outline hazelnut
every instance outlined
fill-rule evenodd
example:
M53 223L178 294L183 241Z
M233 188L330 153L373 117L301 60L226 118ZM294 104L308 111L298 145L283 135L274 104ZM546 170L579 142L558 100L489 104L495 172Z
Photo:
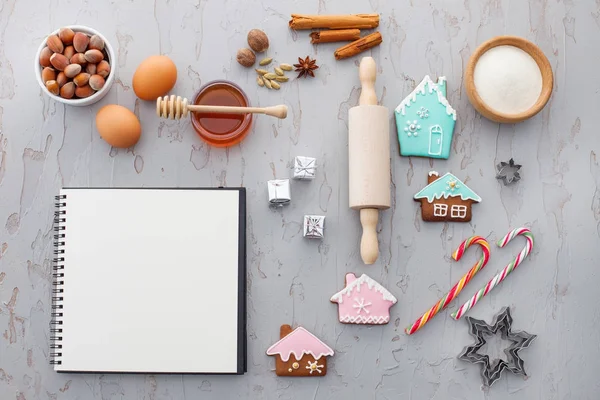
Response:
M92 75L89 79L89 85L92 89L96 91L101 90L105 83L105 80L102 76L98 75Z
M60 87L64 86L68 81L68 79L65 74L63 71L59 72L56 78L56 80Z
M247 40L250 48L257 52L264 52L269 46L269 40L266 34L262 30L256 29L252 29L248 34Z
M59 93L59 88L58 83L54 80L50 80L46 82L45 85L48 91L54 95L58 95Z
M84 53L77 53L73 55L73 56L70 60L71 63L73 64L77 64L84 65L87 63Z
M51 57L53 53L52 52L48 47L44 47L41 52L40 55L39 61L41 66L44 67L48 67L51 65L50 62L50 57Z
M50 62L54 68L60 71L62 71L70 64L68 59L63 55L59 53L54 53L50 58Z
M73 78L73 81L76 86L81 87L85 86L89 83L90 74L82 72L77 75Z
M73 41L73 45L75 49L78 53L82 53L86 51L89 41L89 37L85 34L81 32L77 32L74 36Z
M76 87L75 90L75 95L80 98L83 98L88 97L95 93L93 89L88 85L84 85L86 86Z
M56 72L53 68L47 67L46 67L42 70L41 77L42 75L42 80L44 83L44 85L47 81L56 80Z
M64 49L64 46L62 42L57 35L52 35L47 38L47 42L46 43L48 47L52 52L57 53L62 53Z
M96 73L106 79L107 78L109 74L111 69L110 65L106 60L102 60L101 62L97 64L96 71Z
M86 69L85 72L90 73L88 74L92 75L96 74L97 70L97 64L89 63L86 65Z
M73 30L65 27L66 28L61 28L58 33L58 36L64 45L69 45L73 43L73 39L75 34Z
M82 69L81 65L77 64L69 64L64 70L64 74L65 74L67 78L73 78L80 73Z
M74 47L71 45L65 47L63 54L66 58L70 60L73 56L75 54L76 54Z
M237 59L238 63L245 67L249 67L253 66L256 60L255 54L249 49L245 48L241 49L239 49L237 53Z
M102 52L96 49L92 49L85 52L85 60L90 63L97 63L103 60L104 56Z
M94 35L90 37L88 49L94 49L102 51L104 48L104 43L103 39L99 36L98 35Z
M70 99L74 96L76 87L74 83L72 82L68 82L60 88L60 96L67 99Z

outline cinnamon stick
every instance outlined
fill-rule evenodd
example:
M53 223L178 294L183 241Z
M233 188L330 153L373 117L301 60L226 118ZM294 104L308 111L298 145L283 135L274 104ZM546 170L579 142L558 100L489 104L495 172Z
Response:
M377 14L334 15L312 15L292 14L289 23L289 28L296 30L304 30L317 28L340 29L372 29L378 27L379 23L379 15Z
M379 32L375 32L360 39L339 48L334 52L334 55L337 60L351 57L376 46L382 43L382 37Z
M337 30L328 30L316 32L312 32L310 35L311 39L311 44L325 43L347 41L354 41L360 38L360 29L341 29Z

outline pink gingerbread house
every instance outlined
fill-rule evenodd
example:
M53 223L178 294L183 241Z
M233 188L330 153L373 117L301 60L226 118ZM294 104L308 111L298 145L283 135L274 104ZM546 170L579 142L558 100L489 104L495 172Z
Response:
M358 278L352 273L346 274L346 284L345 288L332 296L330 301L338 304L339 320L342 323L355 324L387 324L390 319L389 310L398 300L386 289L368 276L364 274Z

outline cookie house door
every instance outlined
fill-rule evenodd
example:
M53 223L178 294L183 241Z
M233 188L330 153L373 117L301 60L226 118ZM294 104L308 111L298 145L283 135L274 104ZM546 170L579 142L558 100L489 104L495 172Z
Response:
M440 125L435 125L430 128L429 145L429 155L441 155L442 149L443 131Z

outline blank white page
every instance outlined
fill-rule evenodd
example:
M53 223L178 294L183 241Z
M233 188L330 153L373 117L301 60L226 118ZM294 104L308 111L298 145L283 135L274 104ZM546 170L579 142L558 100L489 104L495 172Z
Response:
M238 345L244 347L237 335L245 328L238 326L239 296L243 296L244 288L239 288L239 238L240 192L235 190L154 189L62 189L61 194L66 196L64 283L62 350L61 364L54 367L60 371L175 373L239 373Z

